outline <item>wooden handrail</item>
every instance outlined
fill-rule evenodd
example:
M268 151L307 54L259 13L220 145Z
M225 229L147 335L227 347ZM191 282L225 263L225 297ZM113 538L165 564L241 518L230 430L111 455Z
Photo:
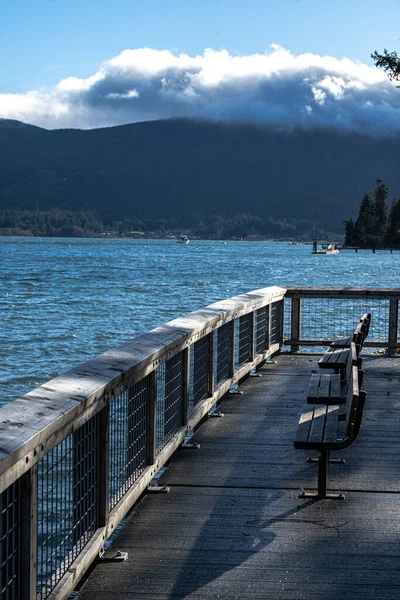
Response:
M232 320L266 305L284 298L286 289L274 286L257 290L215 303L165 324L76 367L31 391L25 395L0 408L0 493L28 470L63 439L107 405L112 396L116 396L128 387L153 371L164 361L186 348L203 336Z

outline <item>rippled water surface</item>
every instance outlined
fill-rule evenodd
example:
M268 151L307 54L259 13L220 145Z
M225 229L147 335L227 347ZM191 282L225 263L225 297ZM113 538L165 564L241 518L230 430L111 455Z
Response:
M399 287L400 253L343 252L333 256L312 256L311 245L266 242L241 242L193 241L186 247L172 241L116 239L103 240L0 238L0 306L1 316L0 345L0 402L9 401L73 366L175 317L215 301L268 285L326 285L374 287Z

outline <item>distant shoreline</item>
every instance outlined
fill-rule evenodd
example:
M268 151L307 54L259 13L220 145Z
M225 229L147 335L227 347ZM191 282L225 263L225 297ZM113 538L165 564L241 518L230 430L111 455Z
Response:
M47 239L105 239L110 240L117 239L136 240L134 241L143 240L143 241L154 240L176 242L179 240L180 235L156 235L143 233L143 235L105 234L81 236L56 236L34 235L30 232L22 233L5 233L0 231L0 238L24 238ZM187 235L191 242L200 241L210 241L231 242L235 241L258 242L277 242L288 243L294 245L299 245L312 244L313 238L299 240L295 238L277 237L249 236L241 238L237 237L225 238L194 236ZM344 237L339 235L333 240L338 243L342 243L340 239Z

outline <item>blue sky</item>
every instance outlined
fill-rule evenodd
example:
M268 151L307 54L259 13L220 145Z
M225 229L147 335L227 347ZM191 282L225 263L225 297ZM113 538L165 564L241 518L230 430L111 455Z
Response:
M377 119L388 130L400 130L400 93L373 64L370 55L373 50L400 49L400 0L298 0L143 0L139 3L129 0L16 0L3 1L1 7L0 68L0 118L14 118L46 127L95 127L151 119L185 116L297 125L329 126L375 129ZM214 54L204 53L210 47Z
M238 54L263 53L274 42L296 53L310 52L369 62L373 49L400 48L400 0L388 0L381 3L369 0L146 0L140 2L128 0L15 0L11 2L2 1L0 52L1 59L0 92L21 92L40 87L54 85L61 79L68 76L87 77L97 70L102 62L129 48L148 47L192 54L203 53L205 48L224 49Z

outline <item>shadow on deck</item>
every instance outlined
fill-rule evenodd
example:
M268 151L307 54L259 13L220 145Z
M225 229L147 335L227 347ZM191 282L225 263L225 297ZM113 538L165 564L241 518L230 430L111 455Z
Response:
M317 466L305 463L306 453L294 450L293 443L299 415L304 404L311 371L317 368L315 355L280 355L275 364L268 364L261 369L262 378L249 379L242 387L244 394L229 397L219 406L225 418L209 419L194 436L201 446L197 451L181 450L174 458L160 481L171 486L170 494L146 495L129 517L107 554L112 555L118 550L130 552L128 562L97 564L79 593L82 600L112 600L204 598L285 600L354 598L397 599L400 595L400 358L364 357L365 378L363 387L368 393L361 434L355 445L342 453L346 460L346 465L331 465L329 487L347 493L344 501L298 499L299 490L316 487Z

